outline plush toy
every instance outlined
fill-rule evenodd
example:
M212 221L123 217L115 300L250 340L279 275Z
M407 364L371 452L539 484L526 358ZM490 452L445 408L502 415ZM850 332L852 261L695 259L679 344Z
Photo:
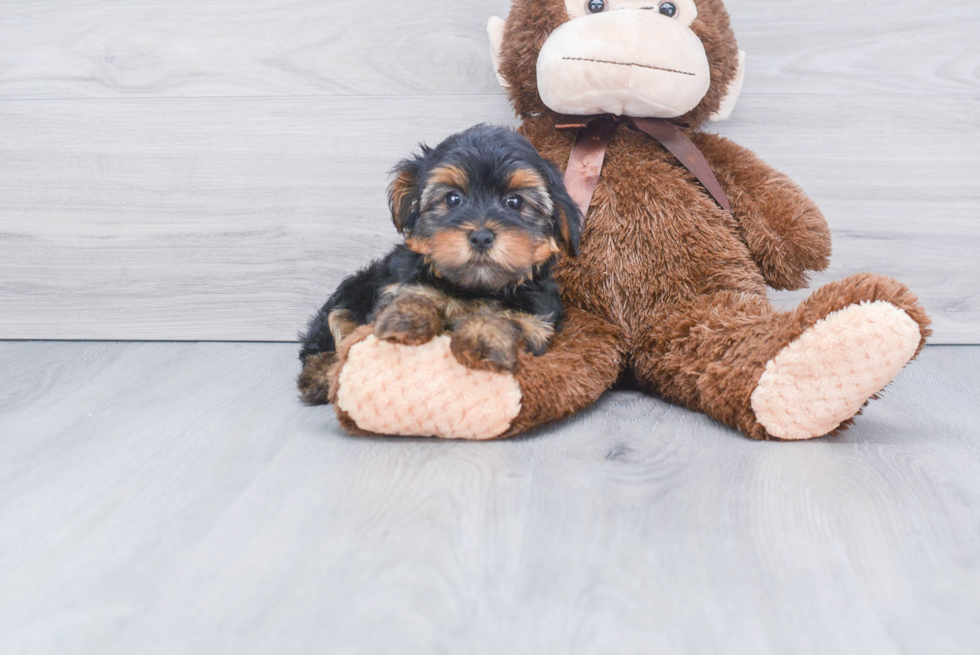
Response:
M801 440L832 434L847 427L869 400L875 397L924 346L930 321L914 295L895 279L864 273L823 286L792 311L775 311L765 289L805 288L809 272L826 269L831 251L829 232L821 212L790 179L766 165L753 152L699 128L708 120L728 117L741 89L746 58L739 52L722 0L515 0L508 21L492 20L489 29L495 66L523 123L520 131L548 158L566 169L566 182L573 197L586 211L579 257L564 257L554 270L568 314L548 354L522 356L515 374L469 370L453 358L445 335L417 349L379 341L366 326L345 340L332 367L312 360L303 375L327 390L343 425L354 432L481 439L511 436L571 415L591 404L628 370L645 390L711 416L755 439Z

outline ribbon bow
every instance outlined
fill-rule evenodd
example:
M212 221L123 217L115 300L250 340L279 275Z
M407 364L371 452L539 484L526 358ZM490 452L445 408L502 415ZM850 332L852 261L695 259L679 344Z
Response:
M583 122L557 125L558 130L579 129L578 137L572 149L565 177L566 186L570 195L579 207L583 220L587 215L601 172L607 147L614 133L624 123L645 133L655 139L695 176L719 205L731 214L731 204L713 172L708 161L679 125L665 119L622 117L610 115L585 118Z

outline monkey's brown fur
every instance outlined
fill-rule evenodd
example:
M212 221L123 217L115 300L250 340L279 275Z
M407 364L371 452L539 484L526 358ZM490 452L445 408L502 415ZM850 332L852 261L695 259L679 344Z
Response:
M731 216L719 207L688 171L648 135L622 127L612 138L584 230L579 257L564 257L554 270L568 315L549 352L540 358L518 353L517 379L523 392L522 410L505 437L569 416L592 403L628 369L643 387L672 401L703 412L758 439L772 438L755 417L750 400L768 361L809 328L833 312L857 303L884 300L905 311L919 326L924 346L930 320L913 294L896 280L872 274L856 275L819 289L792 312L777 312L768 301L765 288L800 289L807 285L809 272L827 268L832 245L824 216L793 182L738 144L696 129L717 110L737 69L737 45L721 0L697 0L699 15L690 28L703 40L711 69L711 89L699 105L681 119L692 127L690 135L710 163L733 205ZM547 36L568 18L563 0L515 0L505 29L500 71L510 86L511 101L524 122L520 130L549 160L566 167L576 134L555 128L570 118L549 110L538 97L535 63ZM341 351L335 371L339 371L345 356Z
M643 386L673 401L704 412L758 439L768 435L755 419L749 400L767 362L808 327L834 311L861 301L886 300L906 311L922 328L924 346L929 319L915 298L901 283L867 273L823 287L792 313L777 313L768 301L765 288L800 289L808 284L807 272L826 269L831 251L830 234L822 213L795 184L747 150L723 138L699 131L692 134L732 202L732 217L716 205L690 173L652 139L639 132L620 129L612 139L586 224L579 259L564 258L554 271L570 314L550 353L537 361L522 361L518 375L524 395L524 408L509 432L513 435L546 421L559 419L596 400L628 366ZM566 19L563 1L517 1L507 22L500 69L511 86L511 97L524 122L521 130L546 158L566 166L575 136L554 129L563 119L542 104L536 90L535 64L543 39ZM737 68L737 48L726 10L718 0L699 0L699 17L691 27L703 40L712 72L712 88L700 105L680 120L697 127L716 110Z

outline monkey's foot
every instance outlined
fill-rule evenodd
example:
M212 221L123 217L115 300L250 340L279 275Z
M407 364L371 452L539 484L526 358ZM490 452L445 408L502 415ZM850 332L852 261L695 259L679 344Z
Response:
M474 370L459 363L452 354L450 336L444 334L418 347L392 343L371 335L350 347L337 384L336 407L345 424L353 423L358 430L369 433L400 436L430 436L448 439L484 440L499 437L507 431L521 410L521 388L512 375L484 370Z
M786 440L803 440L830 434L856 415L866 403L887 386L916 353L922 338L918 324L903 310L888 302L877 301L852 305L830 314L812 326L770 360L751 397L752 407L758 421L774 437Z

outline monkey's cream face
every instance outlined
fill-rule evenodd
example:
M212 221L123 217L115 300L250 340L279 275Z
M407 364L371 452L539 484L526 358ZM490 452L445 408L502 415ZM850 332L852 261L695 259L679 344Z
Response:
M636 117L671 118L682 116L697 107L709 90L711 78L708 60L700 38L690 28L698 14L694 0L565 0L570 20L552 33L540 51L537 66L538 89L544 105L561 114L576 115L611 114Z

